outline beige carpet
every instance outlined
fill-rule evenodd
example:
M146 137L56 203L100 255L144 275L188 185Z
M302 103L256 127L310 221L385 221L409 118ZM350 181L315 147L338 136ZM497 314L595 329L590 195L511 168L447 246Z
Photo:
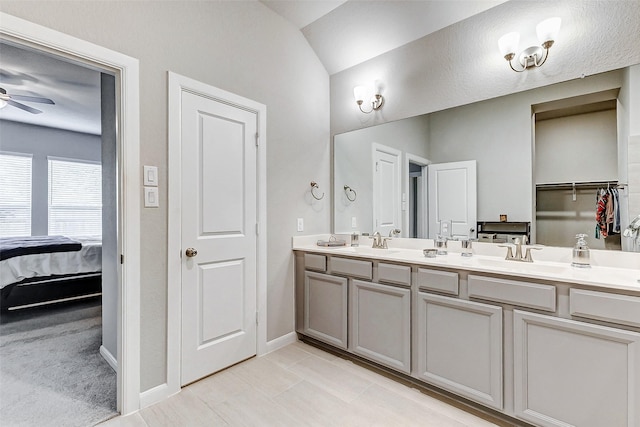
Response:
M116 415L116 375L99 353L101 342L101 308L99 298L92 301L69 303L45 309L41 308L0 314L0 418L2 426L91 426Z

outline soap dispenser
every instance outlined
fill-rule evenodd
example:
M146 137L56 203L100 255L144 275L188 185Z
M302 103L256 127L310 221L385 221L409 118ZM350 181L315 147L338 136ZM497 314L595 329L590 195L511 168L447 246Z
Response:
M572 265L573 267L584 268L590 268L590 251L586 243L585 238L588 236L585 234L576 234L577 241L575 246L573 250Z

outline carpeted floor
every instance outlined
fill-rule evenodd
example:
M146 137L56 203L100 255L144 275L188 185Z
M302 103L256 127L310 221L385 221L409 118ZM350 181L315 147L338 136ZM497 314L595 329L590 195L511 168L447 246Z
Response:
M116 415L116 374L99 353L101 342L101 308L99 298L92 301L68 303L48 308L37 308L0 314L0 425L5 426L51 426L80 427L91 426Z

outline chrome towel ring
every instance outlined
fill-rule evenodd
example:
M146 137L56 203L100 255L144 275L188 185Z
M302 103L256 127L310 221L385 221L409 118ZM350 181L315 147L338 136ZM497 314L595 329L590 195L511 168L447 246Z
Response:
M312 196L317 200L320 200L324 198L325 193L323 192L321 196L318 197L314 192L314 190L320 189L317 183L312 181L310 184L311 186L311 192Z
M356 200L357 196L357 192L347 185L344 185L344 189L347 199L352 202ZM351 197L350 198L350 193L353 193L353 196Z

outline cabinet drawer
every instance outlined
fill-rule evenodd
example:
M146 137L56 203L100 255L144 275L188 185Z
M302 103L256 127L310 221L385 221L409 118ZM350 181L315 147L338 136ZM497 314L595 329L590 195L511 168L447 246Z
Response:
M632 326L636 327L640 327L640 297L636 297L600 292L577 289L570 289L570 315L577 316Z
M322 272L326 271L326 256L322 255L306 253L305 252L304 257L305 269L310 270L320 271Z
M458 273L449 272L434 270L419 268L417 277L419 288L441 292L454 295L458 295L459 289L459 280Z
M556 308L556 290L554 286L520 281L516 281L480 276L469 275L468 280L468 289L469 297L484 299L499 302L525 307L555 312Z
M370 280L372 279L372 261L365 261L349 259L345 258L331 257L330 261L331 273L345 275L352 277L362 278Z
M411 282L411 267L407 266L396 265L383 263L378 263L378 281L410 286Z

